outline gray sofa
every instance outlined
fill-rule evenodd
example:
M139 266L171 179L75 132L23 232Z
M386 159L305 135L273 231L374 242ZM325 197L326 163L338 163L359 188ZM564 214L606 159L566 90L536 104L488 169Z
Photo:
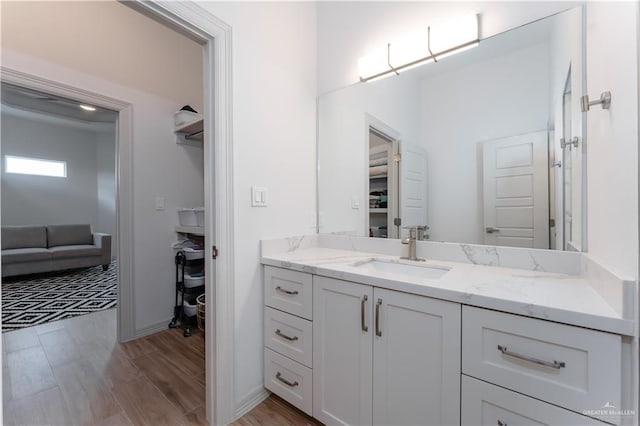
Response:
M111 261L111 234L93 233L90 225L66 225L30 226L1 226L1 253L2 277L5 277L102 265L106 271Z

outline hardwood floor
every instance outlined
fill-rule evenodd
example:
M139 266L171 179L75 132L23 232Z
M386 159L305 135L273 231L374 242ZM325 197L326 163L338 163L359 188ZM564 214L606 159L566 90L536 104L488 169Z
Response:
M204 341L200 330L194 330L192 337L184 338L181 329L168 330L122 344L116 342L116 310L112 309L6 333L2 336L3 366L3 425L206 425L205 402ZM250 412L235 422L233 426L292 426L321 425L314 420L276 396L272 395Z
M190 338L184 338L180 329L169 330L119 345L116 340L116 315L115 308L95 313L2 334L3 368L3 425L206 425L205 402L204 341L200 332L196 330Z

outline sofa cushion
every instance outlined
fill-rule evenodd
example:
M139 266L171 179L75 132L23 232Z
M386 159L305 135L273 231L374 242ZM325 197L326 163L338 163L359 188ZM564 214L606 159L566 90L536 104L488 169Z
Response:
M28 262L45 260L49 260L52 258L52 254L47 248L20 248L16 249L6 249L2 250L2 264L6 264L24 262Z
M1 244L2 250L8 249L31 248L47 248L47 240L46 227L29 225L23 226L5 226L7 225L1 227Z
M66 258L76 257L97 256L102 256L102 250L94 245L69 245L67 246L62 246L52 247L48 249L53 259Z
M48 247L64 246L71 245L89 245L93 244L93 238L91 228L91 226L87 224L81 225L51 225L46 227L47 231L47 239Z

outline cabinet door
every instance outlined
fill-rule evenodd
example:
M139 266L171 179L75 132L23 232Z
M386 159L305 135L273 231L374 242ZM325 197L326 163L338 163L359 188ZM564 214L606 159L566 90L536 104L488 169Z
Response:
M325 424L341 424L364 425L372 423L372 300L373 292L372 287L323 277L313 276L313 416Z
M376 288L374 292L374 361L373 378L374 388L373 423L379 425L452 425L460 423L460 362L461 340L461 308L460 304Z

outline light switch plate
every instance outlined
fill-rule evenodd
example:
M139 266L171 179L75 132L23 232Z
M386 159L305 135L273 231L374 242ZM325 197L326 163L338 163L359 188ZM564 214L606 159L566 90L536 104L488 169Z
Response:
M160 211L161 211L165 209L165 197L157 196L156 195L155 202L155 210Z
M358 197L354 196L352 199L352 201L351 205L352 209L356 210L360 208L360 202Z
M267 195L268 191L266 187L261 187L251 186L251 203L252 207L267 207Z

